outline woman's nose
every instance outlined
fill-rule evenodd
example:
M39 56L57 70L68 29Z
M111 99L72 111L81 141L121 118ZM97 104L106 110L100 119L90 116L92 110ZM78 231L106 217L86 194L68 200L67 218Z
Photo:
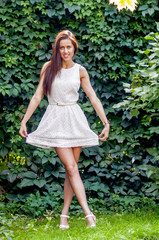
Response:
M64 52L67 53L68 51L67 47L66 49L65 47Z

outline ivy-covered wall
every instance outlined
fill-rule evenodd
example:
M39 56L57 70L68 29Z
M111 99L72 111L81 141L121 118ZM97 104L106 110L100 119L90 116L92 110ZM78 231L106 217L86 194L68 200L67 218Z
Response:
M141 56L137 49L147 49L147 43L144 37L151 32L157 32L156 23L158 19L159 9L157 0L140 0L138 9L133 13L126 10L118 12L115 5L109 5L107 0L37 0L24 1L16 0L6 0L0 2L0 62L0 96L1 100L0 111L0 147L1 169L6 168L1 174L1 185L10 193L28 193L37 189L48 190L51 183L63 184L64 170L55 152L36 148L25 144L25 140L20 137L18 133L21 119L26 111L29 101L34 93L39 80L40 70L44 62L50 59L53 44L56 34L63 29L69 29L75 34L79 43L79 50L75 60L88 70L93 88L103 105L108 118L111 122L110 136L107 142L101 142L99 147L82 149L79 166L88 196L103 198L110 197L112 193L131 196L153 196L158 199L158 193L150 190L153 183L147 176L145 171L138 168L149 154L151 160L152 155L145 150L146 143L143 139L143 130L137 123L137 116L132 116L129 111L114 108L113 106L125 99L126 95L122 82L131 83L132 75L132 69L131 64L135 64ZM102 124L81 88L79 102L87 117L91 127L98 135L102 131ZM45 97L28 124L28 132L35 129L44 112L47 105L47 101ZM25 157L23 161L17 160L21 157ZM8 168L4 163L9 162ZM14 199L15 194L9 197Z

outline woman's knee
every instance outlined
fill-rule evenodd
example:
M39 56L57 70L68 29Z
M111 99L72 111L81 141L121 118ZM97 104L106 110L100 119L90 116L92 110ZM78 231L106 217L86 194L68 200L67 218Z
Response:
M74 176L78 171L78 167L76 161L75 163L66 165L65 167L68 175L70 177Z

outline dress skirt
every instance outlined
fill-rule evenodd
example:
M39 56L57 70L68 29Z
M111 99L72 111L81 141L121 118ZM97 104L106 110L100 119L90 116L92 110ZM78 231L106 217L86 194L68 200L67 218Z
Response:
M84 147L89 147L99 145L98 135L93 132L90 128L88 124L87 119L84 114L80 106L77 103L72 105L67 106L61 105L62 106L54 105L48 105L46 111L41 120L37 129L33 132L28 135L26 142L30 144L38 147L50 149L56 147L75 147L79 146Z

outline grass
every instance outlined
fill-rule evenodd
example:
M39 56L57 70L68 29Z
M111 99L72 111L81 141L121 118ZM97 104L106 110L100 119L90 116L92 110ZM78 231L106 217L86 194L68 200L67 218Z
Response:
M59 230L59 217L55 218L47 217L39 219L30 219L25 216L21 216L17 215L13 216L11 215L9 218L2 214L0 216L0 239L4 239L9 240L13 239L16 240L53 240L51 239L60 240L124 240L159 240L159 213L151 211L145 213L138 210L134 211L136 212L130 214L128 213L108 215L104 213L96 213L97 221L97 225L96 229L86 229L86 221L83 215L81 216L74 216L70 217L69 221L70 229L66 230Z

